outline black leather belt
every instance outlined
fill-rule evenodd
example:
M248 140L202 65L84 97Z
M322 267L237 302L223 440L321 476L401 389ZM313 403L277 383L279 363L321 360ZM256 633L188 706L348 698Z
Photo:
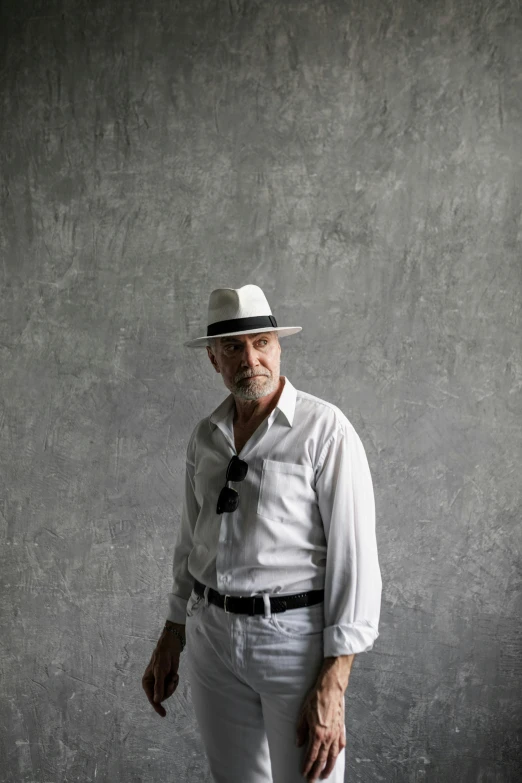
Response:
M254 596L238 596L222 595L210 587L208 594L209 602L221 607L228 613L240 613L252 615L257 614L264 614L265 609L263 596L258 594ZM289 609L317 604L324 600L324 589L296 594L270 597L270 604L272 613L283 612ZM194 590L199 596L204 596L205 585L194 579Z

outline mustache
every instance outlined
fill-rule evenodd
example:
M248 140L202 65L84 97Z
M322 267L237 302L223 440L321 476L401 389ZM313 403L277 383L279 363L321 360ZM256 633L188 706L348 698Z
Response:
M261 375L265 376L270 377L269 373L264 372L262 373L252 373L248 375L244 375L236 379L236 382L239 382L241 380L254 377L257 375Z

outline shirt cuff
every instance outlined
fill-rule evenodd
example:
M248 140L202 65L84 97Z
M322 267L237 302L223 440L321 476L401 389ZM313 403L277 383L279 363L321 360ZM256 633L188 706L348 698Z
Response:
M183 599L177 595L169 594L168 597L169 610L166 619L172 622L180 624L186 624L186 610L188 599Z
M378 630L370 622L358 622L350 624L334 625L323 628L323 647L324 657L337 657L343 655L357 654L371 650L375 641L379 635Z

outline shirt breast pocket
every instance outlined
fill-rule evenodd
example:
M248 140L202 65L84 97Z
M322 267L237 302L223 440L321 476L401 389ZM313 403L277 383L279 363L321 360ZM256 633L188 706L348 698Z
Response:
M313 479L313 469L307 465L264 459L262 465L262 469L257 509L258 514L269 519L276 520L296 519L301 521L305 518L310 516L312 507L316 500L316 494L312 483Z

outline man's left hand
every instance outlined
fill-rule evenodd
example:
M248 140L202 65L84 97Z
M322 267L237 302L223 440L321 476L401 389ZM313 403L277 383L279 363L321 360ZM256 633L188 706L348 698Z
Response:
M314 687L307 696L300 711L297 727L297 746L302 746L308 733L308 751L302 773L310 783L319 779L327 778L333 770L337 756L346 745L344 710L344 693L339 687Z

